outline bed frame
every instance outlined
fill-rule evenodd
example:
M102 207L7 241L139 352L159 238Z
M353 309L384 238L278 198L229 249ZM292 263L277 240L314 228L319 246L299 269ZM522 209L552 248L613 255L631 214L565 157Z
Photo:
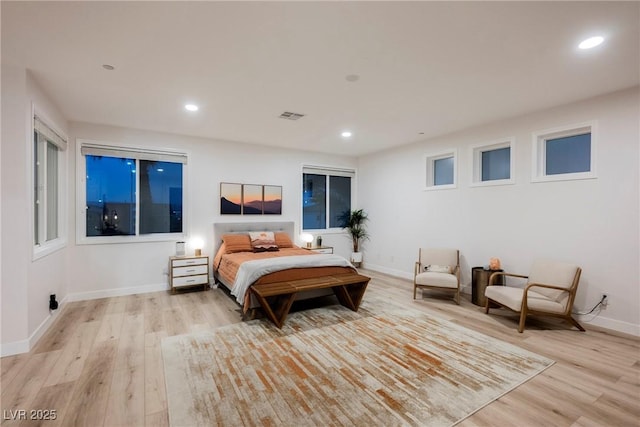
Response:
M221 222L213 224L214 232L214 257L217 252L222 242L222 235L227 234L236 234L245 233L253 231L261 231L284 232L290 236L293 243L295 243L295 223L292 221L259 221L257 222ZM295 300L301 300L325 296L334 295L333 291L330 289L317 289L296 293ZM220 284L230 291L233 284L225 283L216 273L214 269L214 280L216 284ZM262 306L252 293L251 302L249 309L253 310Z

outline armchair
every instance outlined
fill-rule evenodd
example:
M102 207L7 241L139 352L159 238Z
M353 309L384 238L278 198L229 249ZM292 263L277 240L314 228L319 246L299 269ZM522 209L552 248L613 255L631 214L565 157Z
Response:
M566 320L581 331L586 331L571 315L574 301L581 274L581 268L575 265L548 260L536 260L532 266L529 276L503 272L496 272L491 275L485 293L486 300L485 313L489 313L492 303L498 304L498 307L504 307L520 314L518 332L523 333L527 315L539 315L559 317ZM496 279L501 276L529 279L524 289L518 287L494 285Z
M453 292L456 304L460 305L460 276L459 253L458 249L446 249L420 248L418 260L415 264L414 271L414 286L413 299L416 299L416 292L418 288L428 288L449 291Z

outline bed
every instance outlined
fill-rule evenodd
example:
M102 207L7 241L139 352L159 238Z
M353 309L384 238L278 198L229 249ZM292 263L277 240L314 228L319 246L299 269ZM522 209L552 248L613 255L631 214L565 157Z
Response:
M269 284L312 278L319 278L357 272L351 263L344 258L337 255L320 254L295 246L293 238L295 227L293 222L254 222L250 223L214 223L215 254L212 267L216 283L224 286L242 307L244 313L259 307L259 302L249 288ZM295 296L296 301L334 294L330 288L301 292ZM266 240L259 238L263 233L267 236Z

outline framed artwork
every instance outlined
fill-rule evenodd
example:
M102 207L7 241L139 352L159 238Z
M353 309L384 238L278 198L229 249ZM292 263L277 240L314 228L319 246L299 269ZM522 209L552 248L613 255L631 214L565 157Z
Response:
M242 214L242 184L230 183L220 183L220 214Z
M282 215L282 186L230 183L220 182L220 213L224 215L226 214L245 215Z
M242 213L245 215L259 215L263 213L263 185L254 185L244 184L242 194L243 194L242 203Z
M263 210L264 214L273 214L282 215L282 187L278 186L265 185L263 188Z

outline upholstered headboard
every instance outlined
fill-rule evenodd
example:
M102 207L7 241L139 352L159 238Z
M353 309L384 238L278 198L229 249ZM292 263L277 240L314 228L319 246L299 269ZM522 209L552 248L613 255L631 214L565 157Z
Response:
M262 231L285 232L290 236L291 240L295 242L294 234L295 232L295 223L292 221L282 221L278 222L271 221L267 222L228 222L214 223L214 254L217 253L222 241L221 236L225 234L240 233L246 233L252 231Z

